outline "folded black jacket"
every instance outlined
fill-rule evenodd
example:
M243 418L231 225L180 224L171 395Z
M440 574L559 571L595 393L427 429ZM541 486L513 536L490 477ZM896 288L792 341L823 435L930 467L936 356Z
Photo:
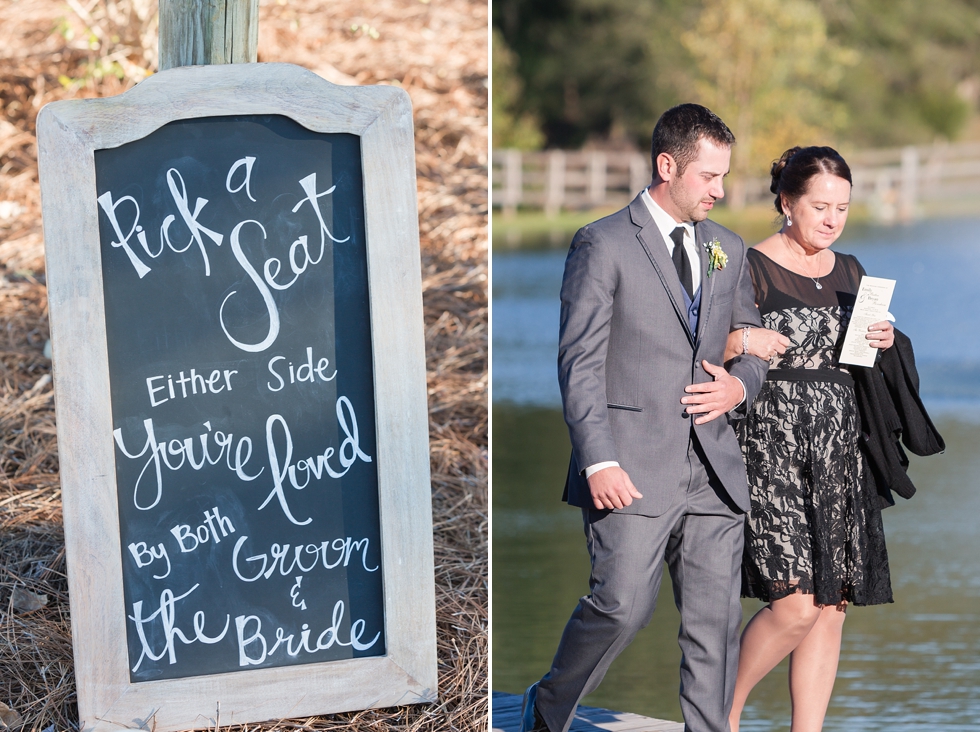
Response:
M893 492L908 500L917 491L906 473L909 462L902 444L916 455L925 456L935 454L945 449L945 444L926 411L918 394L919 384L911 341L908 337L896 329L894 345L882 353L875 367L853 367L849 369L855 381L855 391L861 426L860 445L870 471L865 471L866 487L877 492L883 507L894 505Z

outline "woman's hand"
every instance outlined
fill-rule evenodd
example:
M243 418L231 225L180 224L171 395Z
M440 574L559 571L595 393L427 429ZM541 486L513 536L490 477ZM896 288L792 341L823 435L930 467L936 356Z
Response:
M775 355L784 353L786 349L790 344L790 340L785 336L775 331L762 328L750 328L748 339L748 353L768 362ZM743 353L743 328L729 333L725 351L725 361L729 360L734 357Z
M868 333L865 338L870 341L870 346L884 350L890 347L894 344L894 326L888 321L882 321L868 326Z

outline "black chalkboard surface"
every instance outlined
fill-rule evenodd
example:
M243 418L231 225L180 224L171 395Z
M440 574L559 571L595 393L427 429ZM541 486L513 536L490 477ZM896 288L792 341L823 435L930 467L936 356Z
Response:
M125 607L108 609L125 615L132 682L382 655L386 652L371 340L360 141L356 135L312 133L284 116L205 117L172 122L140 140L95 152L95 159Z

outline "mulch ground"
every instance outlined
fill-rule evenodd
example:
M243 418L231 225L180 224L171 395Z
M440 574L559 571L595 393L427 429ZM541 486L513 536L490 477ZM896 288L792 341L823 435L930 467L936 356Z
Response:
M488 709L487 288L487 3L476 0L357 0L351 1L261 0L259 60L298 63L339 84L398 84L408 91L414 104L427 355L436 580L440 703L376 710L222 729L249 730L486 730ZM155 2L145 0L0 0L0 255L0 729L67 730L77 726L51 363L46 355L48 325L34 123L38 110L51 100L120 94L155 68Z

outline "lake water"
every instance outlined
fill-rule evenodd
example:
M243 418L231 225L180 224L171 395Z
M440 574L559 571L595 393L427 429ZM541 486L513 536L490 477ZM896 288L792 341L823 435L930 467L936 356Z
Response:
M857 255L870 275L898 279L891 309L897 326L913 339L925 401L948 445L944 455L913 459L910 473L919 493L883 513L896 603L848 610L840 667L824 730L952 730L980 730L980 342L975 315L980 311L980 220L929 221L905 227L853 229L834 248ZM561 416L556 374L558 299L564 250L493 255L493 446L492 501L493 570L492 689L518 693L546 672L568 615L588 588L588 566L579 511L560 502L570 446ZM613 665L601 687L583 703L676 720L681 718L677 700L679 652L675 641L679 619L666 581L653 621ZM753 732L790 730L786 662L755 688L743 718L742 730ZM743 600L746 619L763 605Z

